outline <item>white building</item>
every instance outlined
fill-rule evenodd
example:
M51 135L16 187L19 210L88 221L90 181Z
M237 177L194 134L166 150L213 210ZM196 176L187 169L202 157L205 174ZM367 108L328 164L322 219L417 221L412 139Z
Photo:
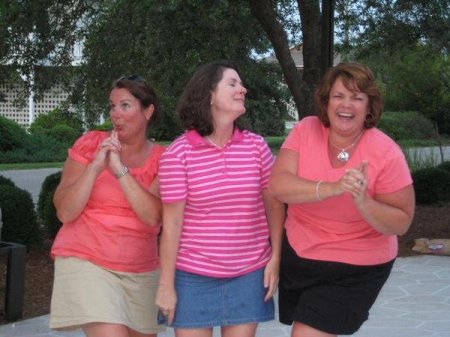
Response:
M28 128L31 124L39 115L48 113L58 107L68 99L69 94L63 90L59 85L44 93L42 99L35 101L33 92L30 94L27 100L20 99L20 93L24 91L25 81L20 79L20 82L14 85L6 85L0 82L0 91L4 97L4 101L0 101L0 115L16 122L24 128ZM75 66L79 65L82 59L83 43L76 43L73 49L73 60L72 65Z

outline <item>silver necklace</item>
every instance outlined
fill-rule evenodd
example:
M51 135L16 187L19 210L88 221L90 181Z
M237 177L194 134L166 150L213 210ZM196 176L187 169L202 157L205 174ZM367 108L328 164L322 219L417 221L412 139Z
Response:
M205 137L208 141L209 143L218 148L221 149L224 147L222 146L220 146L213 141L209 136L205 136Z
M364 129L355 140L352 144L345 148L341 148L336 146L332 143L330 139L329 140L330 144L335 148L339 150L340 150L336 158L340 161L342 162L346 162L349 160L350 156L350 154L346 151L348 150L354 146L358 141L362 135L364 131Z

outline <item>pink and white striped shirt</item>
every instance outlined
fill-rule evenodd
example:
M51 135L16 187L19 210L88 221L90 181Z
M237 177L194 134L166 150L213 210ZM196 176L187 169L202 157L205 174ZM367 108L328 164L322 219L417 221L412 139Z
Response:
M159 172L161 198L163 203L185 202L184 219L176 265L177 269L197 274L213 277L234 277L251 272L264 266L270 258L269 230L262 195L262 191L267 185L274 158L268 146L262 137L251 132L235 129L232 138L222 149L209 143L194 130L187 131L173 142L161 156Z

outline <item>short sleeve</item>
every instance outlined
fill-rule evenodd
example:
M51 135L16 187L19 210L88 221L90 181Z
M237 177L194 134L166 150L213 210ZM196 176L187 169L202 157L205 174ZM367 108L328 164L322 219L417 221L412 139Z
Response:
M160 186L160 192L162 203L170 203L187 200L187 183L186 164L182 157L178 155L169 149L162 154L160 161L160 165L158 174Z
M107 133L102 131L90 131L80 137L68 151L68 154L70 158L84 165L89 164L93 159L96 153L97 153L98 147L102 140L107 137Z
M392 193L397 191L413 183L410 171L407 162L403 153L397 146L392 146L392 148L386 156L385 159L386 159L385 164L383 168L380 172L374 185L376 187L375 194L383 194Z
M324 131L324 128L319 119L315 116L309 116L304 118L297 123L286 138L281 148L286 149L292 150L298 153L300 150L301 146L311 146L321 139Z
M275 159L268 145L262 137L261 138L261 142L259 148L259 150L261 154L261 162L262 166L261 171L261 187L264 189L268 187L268 184L270 175L274 162Z

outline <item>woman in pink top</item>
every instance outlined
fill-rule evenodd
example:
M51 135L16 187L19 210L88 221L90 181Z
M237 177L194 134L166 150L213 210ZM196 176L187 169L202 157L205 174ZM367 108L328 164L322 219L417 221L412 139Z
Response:
M161 240L161 275L157 301L177 337L212 337L214 326L220 326L223 337L254 337L258 322L274 319L274 305L272 297L277 287L284 211L283 205L267 194L268 179L274 158L263 137L239 128L235 120L245 113L245 97L247 90L243 85L237 68L229 62L219 61L203 66L196 72L187 85L179 102L178 111L186 129L185 133L176 139L162 156L159 174L161 194L163 205L163 228Z
M155 298L159 275L159 264L157 242L161 218L161 203L157 193L156 179L162 147L146 139L148 126L158 115L156 95L151 87L140 76L122 76L114 83L109 95L110 115L113 126L112 132L91 131L80 137L71 148L63 170L62 178L53 198L58 217L63 223L50 252L55 259L55 274L50 317L50 327L54 329L67 329L82 328L88 337L113 336L117 337L154 336L164 328L157 324L157 310Z
M376 128L382 112L382 100L373 75L366 66L354 63L342 63L328 71L318 88L315 97L315 104L318 116L304 118L296 125L283 144L272 173L269 188L278 199L288 204L288 213L285 226L286 234L283 244L279 296L280 322L293 325L291 337L327 337L355 333L368 317L368 312L389 275L397 253L397 236L407 232L413 217L415 200L410 173L402 151L393 140Z

